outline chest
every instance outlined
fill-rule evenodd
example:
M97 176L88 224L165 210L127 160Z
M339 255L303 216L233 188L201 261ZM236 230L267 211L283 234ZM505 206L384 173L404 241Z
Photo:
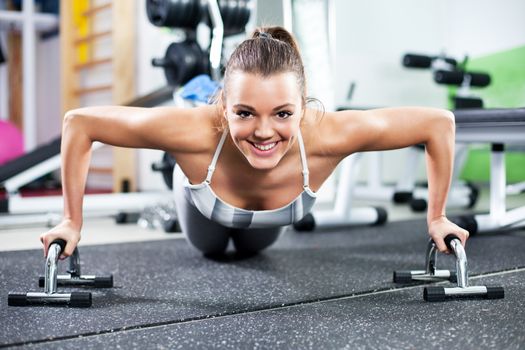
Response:
M295 199L304 191L303 168L300 154L298 149L293 151L274 168L262 171L257 169L253 169L249 164L243 164L234 158L226 147L221 153L211 180L211 187L215 194L225 202L233 206L249 210L270 210L279 208L287 205ZM337 160L307 152L306 157L308 165L309 175L308 183L311 190L316 192L330 175L337 165ZM213 156L213 153L179 158L179 164L191 183L196 184L203 182L206 178L207 170Z
M224 166L219 163L212 179L211 186L216 195L224 201L236 207L252 210L267 210L276 209L287 205L297 198L304 190L304 181L300 157L293 161L289 162L264 173L246 171ZM312 157L307 164L310 173L308 183L311 190L316 192L332 172L335 165L331 166L328 162Z

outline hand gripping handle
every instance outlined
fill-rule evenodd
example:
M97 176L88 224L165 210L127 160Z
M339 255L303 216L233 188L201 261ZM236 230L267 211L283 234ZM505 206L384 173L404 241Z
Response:
M54 242L53 240L49 246L50 247L54 244L58 244L60 247L60 254L64 251L67 243L65 240L61 239L55 239Z
M452 240L456 239L460 241L461 241L459 237L454 234L448 234L444 239L444 241L446 245L449 250L453 251L453 249L451 245Z

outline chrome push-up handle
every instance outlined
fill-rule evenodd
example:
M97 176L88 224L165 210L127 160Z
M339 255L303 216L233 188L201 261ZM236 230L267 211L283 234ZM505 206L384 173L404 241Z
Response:
M406 283L416 281L439 281L448 280L452 282L456 282L457 286L453 287L430 286L424 288L423 298L427 301L442 301L448 298L469 297L479 297L487 299L493 299L504 298L504 289L500 286L494 286L490 287L484 286L469 286L468 269L468 262L466 253L460 239L456 236L452 234L445 237L445 243L449 249L454 253L456 260L456 271L442 270L438 270L436 266L436 261L437 249L434 241L430 240L427 246L426 257L426 270L402 271L394 271L394 282L399 283Z
M87 286L103 288L113 287L113 276L106 277L84 276L80 274L80 261L78 249L77 247L71 257L70 256L68 275L58 275L58 263L60 255L64 251L66 244L65 240L57 239L50 244L45 264L45 276L39 278L39 286L44 288L44 292L13 293L9 293L8 298L8 306L15 306L41 305L56 304L66 304L73 307L90 307L92 304L92 293L85 292L57 293L57 286Z

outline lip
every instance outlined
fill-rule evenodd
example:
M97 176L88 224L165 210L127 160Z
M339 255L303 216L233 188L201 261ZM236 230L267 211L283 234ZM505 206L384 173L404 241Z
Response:
M268 157L273 155L277 150L280 144L280 141L271 141L273 142L257 143L257 144L262 146L274 143L276 144L273 148L267 151L260 150L260 149L255 146L253 142L249 142L251 146L252 152L261 157Z

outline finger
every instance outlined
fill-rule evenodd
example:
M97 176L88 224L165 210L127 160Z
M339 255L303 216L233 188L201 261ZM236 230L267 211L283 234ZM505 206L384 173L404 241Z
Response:
M457 232L456 233L456 234L460 239L461 242L464 247L466 246L466 242L469 236L469 232L466 230L463 229Z
M439 252L444 253L449 253L448 249L445 243L444 242L443 238L437 238L439 239L434 239L434 241Z
M47 237L44 237L42 241L42 242L44 246L44 258L47 258L48 252L48 242Z
M61 258L62 260L72 255L74 250L75 246L71 241L67 241L67 243L63 252L62 253Z

